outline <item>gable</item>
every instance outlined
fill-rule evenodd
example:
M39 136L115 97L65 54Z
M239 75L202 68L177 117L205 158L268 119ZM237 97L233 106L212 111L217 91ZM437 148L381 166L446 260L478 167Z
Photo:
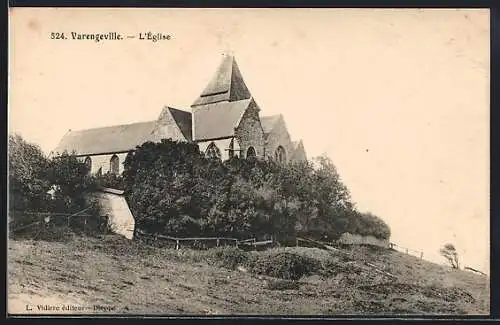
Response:
M305 151L305 148L303 144L302 140L298 141L294 141L292 142L293 152L291 158L291 160L296 162L305 161L307 160L307 155Z
M263 118L265 121L266 125L263 124L264 134L265 132L266 139L273 137L277 138L283 145L290 146L291 140L283 115L282 114L271 116L267 119Z
M243 113L240 118L237 122L235 127L239 129L243 127L249 128L248 127L256 129L257 132L264 133L263 131L262 124L260 119L259 114L260 109L254 100L252 99L246 109Z
M261 120L262 127L264 131L265 134L269 134L273 129L275 125L279 119L281 115L277 114L279 115L266 116L262 117Z
M176 124L186 140L191 141L192 137L192 116L191 112L184 111L172 108L170 108L170 112Z
M191 113L169 107L165 107L162 111L160 115L155 124L155 127L153 131L153 138L157 141L164 139L171 139L175 141L190 141L192 136L191 126L192 120Z

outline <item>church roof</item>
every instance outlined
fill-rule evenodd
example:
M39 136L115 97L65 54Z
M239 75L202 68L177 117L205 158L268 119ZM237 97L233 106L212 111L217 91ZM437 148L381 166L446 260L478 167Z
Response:
M276 124L282 116L281 114L276 114L278 115L266 116L261 117L261 122L264 133L268 134L269 133L270 133Z
M193 107L193 140L205 140L221 138L233 136L235 129L246 110L253 101L253 99L246 99L244 100L229 102L225 101L199 106Z
M221 63L212 79L201 94L195 101L192 106L204 105L224 101L238 101L251 98L251 95L244 81L238 66L234 57L230 55L226 55Z
M145 142L150 141L152 137L151 133L155 125L155 121L149 121L130 124L112 126L97 128L74 131L69 131L61 140L54 152L61 154L65 151L69 153L75 151L77 155L95 154L99 153L118 152L128 151Z
M165 126L162 124L158 125L158 120L97 128L74 131L69 131L61 140L58 146L53 152L61 154L65 151L69 153L75 152L78 155L85 155L118 152L125 152L131 150L144 143L150 141L156 142L161 140L161 138L171 138L178 140L179 131L174 129L176 125L186 139L191 139L191 113L168 107L163 110L169 110L173 119L173 123L166 123L167 127L163 127L161 132L154 132L159 127Z
M192 116L191 112L189 112L169 107L168 107L174 120L182 133L186 139L190 141L192 138Z

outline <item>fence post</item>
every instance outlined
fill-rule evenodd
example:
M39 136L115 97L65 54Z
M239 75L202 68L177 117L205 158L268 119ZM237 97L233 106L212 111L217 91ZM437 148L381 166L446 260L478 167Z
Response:
M297 237L296 240L296 247L299 247L299 241Z
M219 247L220 241L219 237L218 239L217 237L216 246Z
M178 250L180 246L179 241L180 240L176 240L176 250Z
M405 249L406 254L408 254L408 248Z
M421 251L420 258L421 259L423 259L423 251Z

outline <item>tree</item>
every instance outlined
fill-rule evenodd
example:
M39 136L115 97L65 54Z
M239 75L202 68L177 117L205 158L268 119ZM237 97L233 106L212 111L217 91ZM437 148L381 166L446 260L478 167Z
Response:
M440 250L440 253L450 264L454 269L459 269L459 262L458 253L454 245L450 243L446 243Z
M359 214L352 203L348 189L342 182L331 160L325 156L318 158L315 165L309 162L283 164L256 159L242 159L235 157L223 162L216 158L206 158L196 144L163 140L159 143L146 142L126 157L123 181L127 198L136 219L136 227L147 232L183 236L228 236L242 238L254 237L261 238L271 235L283 242L293 239L297 234L319 239L337 239L346 231L387 239L390 235L389 227L379 218L371 214Z
M47 171L47 178L55 190L55 198L51 203L53 211L62 212L75 212L84 209L90 205L94 205L93 214L98 212L97 206L94 202L90 203L87 193L95 189L96 181L89 173L88 168L85 163L79 160L75 154L69 154L65 151L62 155L54 157L49 163Z
M127 156L124 166L124 182L128 200L136 219L136 226L140 229L154 233L166 233L174 235L195 235L199 230L200 225L197 221L201 212L201 207L206 206L198 199L203 197L202 192L206 189L204 184L198 181L203 168L202 156L196 144L191 143L163 140L159 143L147 142L136 148L135 152ZM197 184L203 188L196 187Z
M326 156L320 156L315 159L316 167L313 174L312 191L315 195L310 201L316 206L320 220L318 224L323 226L324 231L322 237L328 239L338 239L347 229L349 222L349 216L354 210L354 206L351 201L350 192L342 181L331 159Z
M39 146L27 142L19 134L9 134L8 158L9 170L9 202L10 210L31 210L33 211L46 210L49 197L47 193L50 189L51 185L46 173L49 165L49 161L45 156Z

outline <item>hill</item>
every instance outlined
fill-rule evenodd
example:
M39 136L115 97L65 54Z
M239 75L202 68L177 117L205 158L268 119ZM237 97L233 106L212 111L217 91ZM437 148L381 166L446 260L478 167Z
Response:
M8 263L8 313L112 313L226 315L232 314L301 315L382 314L489 314L489 279L483 276L434 264L400 252L359 247L331 252L314 248L293 247L272 249L260 252L245 252L234 249L212 249L207 251L162 249L128 241L114 235L105 235L100 238L76 237L64 243L26 240L10 240ZM297 282L268 276L276 271L279 277L284 267L297 266L296 260L315 267L299 267L303 275ZM59 307L59 311L42 310Z

